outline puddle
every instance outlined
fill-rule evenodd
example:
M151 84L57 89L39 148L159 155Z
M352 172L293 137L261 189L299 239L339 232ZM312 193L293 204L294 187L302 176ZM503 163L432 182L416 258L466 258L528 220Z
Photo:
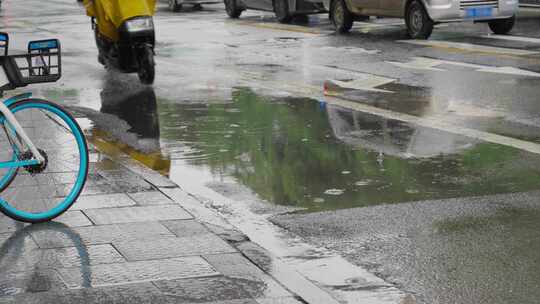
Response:
M309 99L272 99L259 96L248 89L238 89L233 94L232 102L225 104L212 104L205 106L189 104L159 103L159 115L162 152L172 159L173 171L178 173L170 177L182 184L196 183L200 185L233 180L245 186L263 200L279 205L305 208L308 212L419 200L515 192L538 189L540 184L540 156L503 146L478 141L440 131L412 126L407 124L316 102ZM182 172L192 172L204 171L188 181Z

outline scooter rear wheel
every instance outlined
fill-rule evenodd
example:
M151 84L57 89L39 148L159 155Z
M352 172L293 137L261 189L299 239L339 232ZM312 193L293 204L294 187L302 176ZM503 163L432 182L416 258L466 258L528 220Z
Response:
M139 66L138 75L141 82L145 84L153 84L155 77L155 70L154 53L150 47L145 47L141 52L139 59Z

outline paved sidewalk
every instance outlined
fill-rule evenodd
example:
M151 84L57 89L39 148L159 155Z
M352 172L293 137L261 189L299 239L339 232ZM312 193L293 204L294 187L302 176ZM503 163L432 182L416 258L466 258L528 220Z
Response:
M0 215L0 303L181 303L266 304L284 304L303 303L239 252L234 245L248 242L241 234L229 231L219 233L202 224L182 207L184 203L194 200L167 179L140 166L124 161L112 161L94 149L91 154L92 163L86 188L71 210L54 222L36 225L25 225ZM175 197L185 197L185 202L172 200L158 189L165 189L176 193ZM220 235L228 236L226 242Z

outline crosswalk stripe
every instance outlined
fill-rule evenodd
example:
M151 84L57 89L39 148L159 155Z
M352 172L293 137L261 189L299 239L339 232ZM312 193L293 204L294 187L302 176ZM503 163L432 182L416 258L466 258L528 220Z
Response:
M481 45L477 45L468 43L454 42L438 40L398 40L398 42L426 46L441 48L454 49L476 52L496 54L503 55L511 55L522 56L538 54L540 53L540 51L530 51L526 50L509 48L497 47Z

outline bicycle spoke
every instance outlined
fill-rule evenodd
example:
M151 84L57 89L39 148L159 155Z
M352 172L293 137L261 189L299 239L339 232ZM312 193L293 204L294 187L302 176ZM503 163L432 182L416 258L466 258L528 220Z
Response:
M47 159L47 165L43 171L32 172L24 168L20 168L19 173L8 189L2 193L2 198L7 201L14 207L19 210L32 213L40 213L48 211L54 208L64 201L74 187L80 174L81 168L81 161L77 139L67 124L53 113L43 109L26 109L14 114L23 129L37 149L43 152Z

